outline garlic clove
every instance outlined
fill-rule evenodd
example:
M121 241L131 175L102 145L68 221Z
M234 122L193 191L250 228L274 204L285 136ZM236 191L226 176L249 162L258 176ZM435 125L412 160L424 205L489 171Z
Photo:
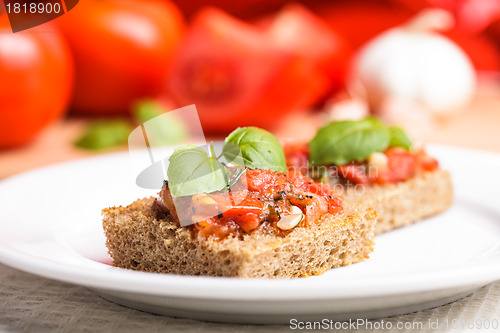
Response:
M192 196L192 200L195 205L202 206L212 206L217 204L215 200L207 194L205 193L199 193Z
M448 38L434 32L434 29L445 29L452 23L449 14L439 10L422 13L413 23L388 30L367 43L360 51L356 58L347 83L348 89L354 98L364 98L376 113L383 113L382 107L387 100L392 99L402 100L417 104L429 111L431 115L441 117L461 111L465 108L473 95L476 85L476 74L471 61L462 49Z
M368 164L371 171L371 169L375 169L378 171L386 170L388 167L388 160L387 156L383 153L379 152L375 152L370 155L368 159Z
M291 207L291 214L297 215L298 214L302 214L302 210L297 206L293 205Z
M282 229L283 230L289 230L294 228L301 222L302 222L305 216L300 208L296 206L292 206L291 209L292 214L286 216L280 219L277 224L278 228Z

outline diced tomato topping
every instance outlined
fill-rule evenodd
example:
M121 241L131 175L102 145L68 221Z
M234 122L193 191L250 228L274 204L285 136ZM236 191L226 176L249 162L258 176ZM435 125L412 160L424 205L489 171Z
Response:
M237 231L238 226L234 223L227 223L217 219L211 218L206 220L198 222L194 225L199 234L204 235L202 236L208 237L213 235L217 238L224 238L229 234Z
M287 164L289 168L300 170L304 168L307 168L308 164L309 148L307 144L303 143L287 143L283 146Z
M248 233L257 228L260 224L260 219L258 215L254 213L248 213L237 217L239 218L233 220L247 233Z
M315 183L310 184L309 186L309 190L311 193L318 194L323 194L324 192L324 187L319 183L313 182Z
M275 185L276 176L272 171L268 170L248 170L246 175L248 190L253 191L261 191L271 186Z
M251 197L245 197L241 202L237 202L233 207L230 207L223 212L224 215L241 215L251 213L256 214L260 214L263 209L263 205L261 201L255 198Z
M196 223L195 227L201 234L207 236L214 235L219 238L223 238L240 230L248 233L257 228L262 221L276 222L280 219L279 212L287 212L292 204L299 207L305 212L307 220L312 223L325 212L336 213L342 210L342 198L332 188L327 185L315 182L298 171L291 171L287 173L275 172L267 170L247 170L245 178L248 186L248 191L244 193L243 200L234 202L234 198L238 198L240 193L233 193L233 200L228 207L227 197L219 194L211 194L210 198L214 200L214 204L220 213L203 221Z
M378 170L376 174L371 177L371 182L383 185L386 184L390 184L395 182L393 175L390 171L391 170Z
M308 190L309 186L309 185L314 182L309 178L304 176L300 171L293 169L287 172L286 177L287 179L295 188L303 190Z
M416 156L417 160L417 165L421 170L426 171L433 171L439 168L439 164L437 160L427 155L423 152L421 152Z
M341 176L346 179L355 184L361 184L365 185L369 183L368 177L366 176L364 167L363 166L352 164L348 164L350 165L338 166L337 171L338 169L338 175Z
M401 148L390 148L384 153L387 157L388 161L387 169L383 170L379 170L375 182L381 184L386 184L393 183L405 180L410 178L414 176L416 172L416 159L415 155Z
M337 170L337 176L342 179L346 180L353 184L360 184L364 185L377 184L390 184L406 180L421 172L436 170L439 166L438 161L428 155L422 150L414 152L409 152L402 148L396 147L385 150L388 162L387 168L374 170L367 169L366 164L356 163L352 163L340 166L336 166ZM310 170L307 167L307 163L309 151L307 144L293 143L284 146L285 154L287 161L287 165L305 174ZM314 193L315 189L310 189Z

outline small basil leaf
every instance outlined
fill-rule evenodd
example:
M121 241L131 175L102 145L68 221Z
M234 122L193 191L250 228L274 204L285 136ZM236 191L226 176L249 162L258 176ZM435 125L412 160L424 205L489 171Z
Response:
M74 144L78 147L90 150L99 150L113 148L124 145L127 143L129 135L133 129L132 125L127 120L98 120L89 124L85 132Z
M410 151L412 147L412 143L411 141L405 132L402 128L395 126L393 126L389 128L390 136L390 140L389 147L401 147L408 151Z
M161 146L177 144L186 139L188 135L188 129L183 119L173 113L169 113L167 109L159 102L152 100L143 100L136 103L133 108L132 113L137 123L145 125L149 143L152 146Z
M211 156L204 150L200 147L186 146L175 150L169 159L169 165L167 171L170 191L173 197L186 196L193 195L199 193L208 193L224 189L228 184L229 175L227 169L217 160L213 150L213 146L210 147L211 152Z
M319 130L316 135L309 143L310 153L309 160L314 165L328 165L332 164L339 165L344 165L354 161L361 162L367 159L371 153L379 151L385 151L389 144L390 140L390 133L386 126L378 119L372 117L368 117L358 121L339 121L330 123Z
M232 145L224 146L223 155L228 161L235 161L240 150L243 161L244 166L251 169L263 169L284 172L286 171L286 163L283 149L277 138L269 132L256 127L245 127L234 130L225 140L227 143L231 143L239 147L239 151Z

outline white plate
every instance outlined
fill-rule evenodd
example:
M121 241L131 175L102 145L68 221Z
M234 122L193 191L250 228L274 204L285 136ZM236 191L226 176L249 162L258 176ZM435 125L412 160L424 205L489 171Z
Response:
M376 247L370 259L356 264L331 270L320 276L286 280L250 279L194 277L137 272L111 267L104 243L99 212L102 208L114 205L125 205L143 196L154 195L154 191L142 190L134 185L134 176L128 171L128 155L124 153L92 158L40 169L13 177L0 183L0 262L31 273L92 288L108 299L136 308L157 313L215 321L258 323L288 323L291 318L307 320L363 318L372 318L411 312L453 301L488 283L500 279L500 210L498 206L500 183L500 155L443 146L430 146L430 152L439 158L443 167L452 171L456 194L455 204L448 212L408 227L379 236L376 240Z

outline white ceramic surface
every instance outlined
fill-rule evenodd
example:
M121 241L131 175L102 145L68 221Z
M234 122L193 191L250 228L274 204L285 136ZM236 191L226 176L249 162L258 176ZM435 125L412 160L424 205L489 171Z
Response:
M155 194L155 191L139 189L134 182L135 175L128 169L128 154L124 153L102 156L39 169L0 182L0 262L31 273L92 288L108 299L129 306L152 312L177 316L217 321L256 323L288 323L291 318L306 320L365 318L374 318L410 312L447 303L471 293L474 289L500 279L500 155L444 146L430 146L428 150L440 159L442 167L451 170L456 194L455 203L448 212L413 225L377 237L375 250L370 259L356 264L331 270L320 276L288 280L244 279L193 277L137 272L111 267L104 243L104 236L101 228L100 211L104 207L128 204L138 198Z

